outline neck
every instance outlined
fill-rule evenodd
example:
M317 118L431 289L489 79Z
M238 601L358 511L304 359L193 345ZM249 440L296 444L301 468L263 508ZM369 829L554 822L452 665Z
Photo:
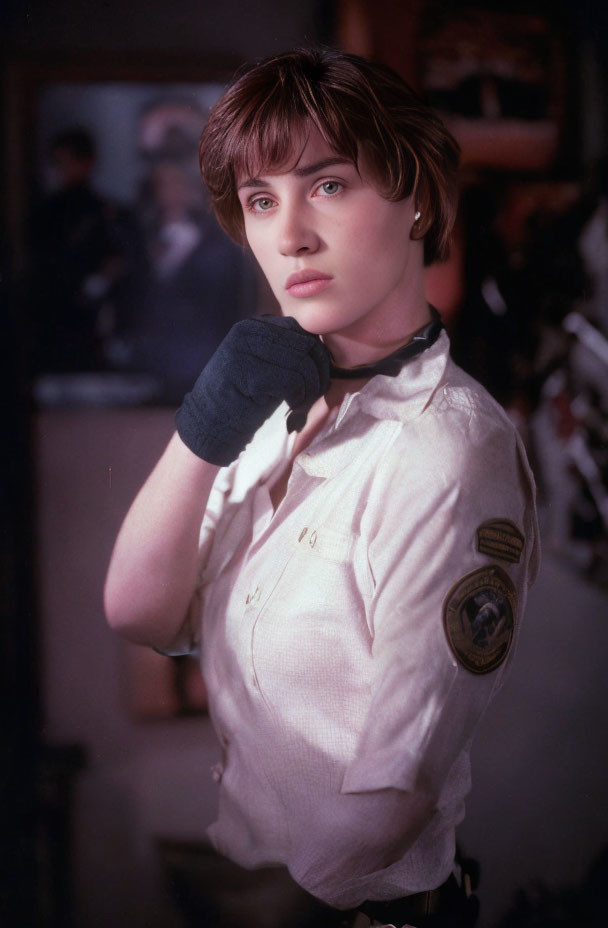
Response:
M323 335L323 341L331 353L335 366L348 369L369 365L390 355L408 343L417 332L431 321L433 317L430 306L423 297L420 301L406 311L401 310L383 323L375 319L369 321L373 324L367 328L354 326L350 329Z

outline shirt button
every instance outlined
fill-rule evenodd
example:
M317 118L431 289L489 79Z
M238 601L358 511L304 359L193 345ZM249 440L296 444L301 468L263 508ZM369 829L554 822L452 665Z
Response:
M301 532L298 538L298 542L301 542L307 533L308 530L306 526Z
M315 545L317 540L317 532L315 531L314 530L309 539L309 544L313 549Z
M223 766L219 763L215 763L211 768L211 772L213 781L218 784L221 783L222 778L223 774Z

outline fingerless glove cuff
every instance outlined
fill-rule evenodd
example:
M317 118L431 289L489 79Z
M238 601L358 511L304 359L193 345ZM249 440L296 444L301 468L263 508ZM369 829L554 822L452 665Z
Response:
M214 430L212 426L203 431L200 427L201 414L192 395L192 393L187 393L181 406L175 414L175 422L177 431L181 440L195 455L211 464L219 466L227 466L235 460L244 448L242 432L237 433L231 430L228 423L224 423L220 429Z

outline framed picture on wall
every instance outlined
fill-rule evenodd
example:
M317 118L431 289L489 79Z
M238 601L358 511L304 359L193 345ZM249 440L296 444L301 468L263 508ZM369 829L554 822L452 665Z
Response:
M211 212L198 167L198 144L207 115L235 68L236 62L210 60L193 64L172 59L97 62L74 59L13 62L9 71L7 111L7 162L11 185L8 220L17 242L16 263L26 284L24 306L36 398L42 405L172 403L180 400L232 323L255 311L255 277L246 253L221 231Z

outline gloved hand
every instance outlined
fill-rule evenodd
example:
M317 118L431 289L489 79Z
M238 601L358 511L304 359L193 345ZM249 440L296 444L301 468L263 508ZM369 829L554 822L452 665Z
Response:
M329 382L330 355L319 337L308 333L292 317L264 316L236 323L214 353L176 414L176 426L181 439L194 453L209 463L225 466L235 460L257 430L284 400L302 415L301 422L305 422L305 414L326 389Z

